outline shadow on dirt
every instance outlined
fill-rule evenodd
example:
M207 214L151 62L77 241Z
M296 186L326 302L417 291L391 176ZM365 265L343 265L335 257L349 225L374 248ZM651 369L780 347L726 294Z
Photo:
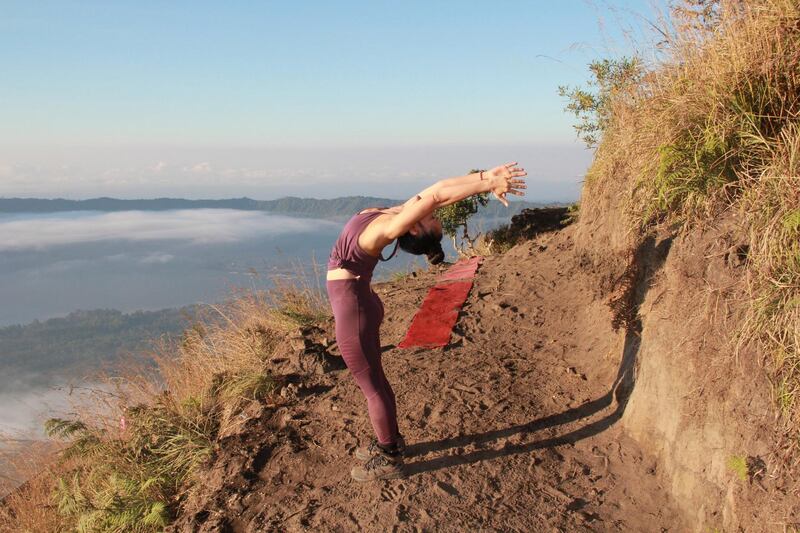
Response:
M405 464L408 476L460 465L574 443L602 432L618 421L624 413L629 398L635 386L638 355L640 350L642 326L638 311L647 294L654 276L662 266L668 255L673 239L669 237L657 243L655 236L647 236L631 256L630 265L620 279L622 294L610 303L616 314L614 322L625 327L626 333L620 365L615 379L608 393L597 399L561 413L540 418L527 423L492 431L411 445L407 447L405 455L409 458L466 446L485 446L497 440L519 435L524 439L527 434L572 423L591 417L616 403L614 410L602 418L559 436L525 443L513 444L508 443L500 449L479 450L462 455L451 455ZM615 307L615 302L625 302L618 311Z

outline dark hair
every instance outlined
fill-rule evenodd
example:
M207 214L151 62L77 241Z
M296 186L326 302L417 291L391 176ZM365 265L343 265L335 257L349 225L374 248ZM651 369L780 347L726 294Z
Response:
M425 233L417 235L413 235L410 233L406 233L398 238L399 246L402 250L415 255L426 255L429 263L434 265L440 263L444 260L445 255L441 245L441 240L442 236L434 233Z

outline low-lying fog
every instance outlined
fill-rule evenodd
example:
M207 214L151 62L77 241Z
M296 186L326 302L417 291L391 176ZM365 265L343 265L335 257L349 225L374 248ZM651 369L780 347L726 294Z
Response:
M0 327L63 315L77 309L112 308L124 311L158 309L221 299L235 286L265 285L271 274L288 272L300 262L308 275L312 275L314 261L323 272L330 248L343 223L270 214L262 212L219 209L195 209L157 212L132 211L111 213L77 212L40 215L0 215ZM381 270L404 269L413 258L401 253L391 264L378 266Z

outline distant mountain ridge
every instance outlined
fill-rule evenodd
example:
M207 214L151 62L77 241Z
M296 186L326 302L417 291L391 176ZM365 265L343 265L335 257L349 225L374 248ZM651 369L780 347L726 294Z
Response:
M209 208L260 211L304 217L327 218L346 218L364 208L376 206L388 206L400 204L405 200L363 196L349 196L332 199L323 199L292 197L285 197L274 200L255 200L247 197L215 200L211 199L194 200L175 198L135 199L120 199L105 197L81 200L25 198L0 198L0 213L50 213L72 211L94 211L109 212L135 210L156 211L179 209L194 209ZM512 203L508 210L498 202L492 202L480 211L483 217L497 217L513 215L525 208L538 207L550 204L519 201Z

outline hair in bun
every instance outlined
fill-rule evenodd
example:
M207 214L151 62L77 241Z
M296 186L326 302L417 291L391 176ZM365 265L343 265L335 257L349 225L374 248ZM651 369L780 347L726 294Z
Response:
M398 238L399 247L406 252L416 255L426 255L428 262L434 265L440 263L444 260L445 255L441 245L441 240L442 236L431 233L427 233L416 235L410 233L406 233Z
M435 265L440 263L444 260L445 256L444 252L441 246L441 243L438 243L438 249L427 252L427 259L430 264Z

